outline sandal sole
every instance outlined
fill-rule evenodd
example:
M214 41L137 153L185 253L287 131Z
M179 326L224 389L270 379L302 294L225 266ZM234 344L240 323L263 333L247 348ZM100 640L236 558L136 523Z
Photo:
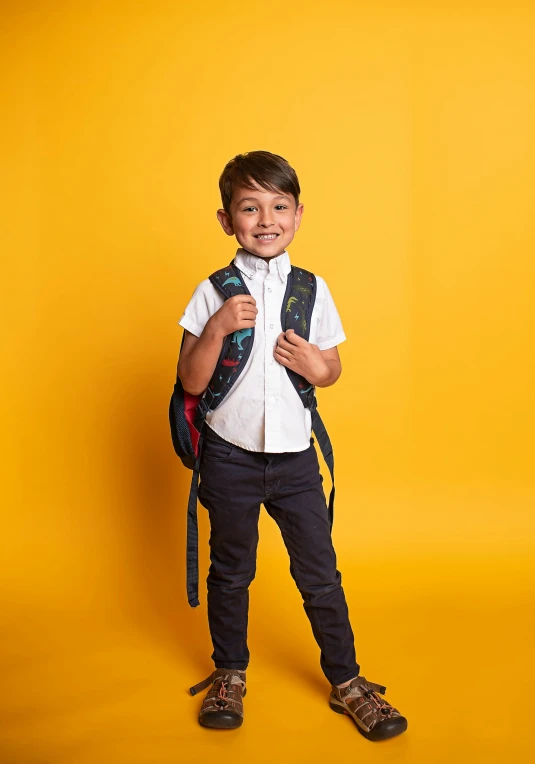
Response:
M354 715L342 705L330 699L329 704L330 708L336 713L349 716L355 723L359 732L368 740L375 741L389 739L402 733L407 729L408 725L407 719L402 716L380 722L371 730L366 729L360 719Z

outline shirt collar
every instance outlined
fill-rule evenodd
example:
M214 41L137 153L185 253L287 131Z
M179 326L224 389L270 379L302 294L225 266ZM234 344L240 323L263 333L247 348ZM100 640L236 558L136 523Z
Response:
M259 270L267 270L271 272L277 271L280 279L284 283L291 270L290 258L287 250L272 259L268 262L240 247L237 250L234 262L239 269L252 280Z

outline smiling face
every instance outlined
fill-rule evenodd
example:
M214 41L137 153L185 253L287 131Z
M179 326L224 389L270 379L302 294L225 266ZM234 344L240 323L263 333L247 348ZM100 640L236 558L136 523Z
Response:
M255 188L236 187L233 193L229 216L224 209L218 210L217 216L223 228L228 235L235 235L241 247L253 254L268 260L283 253L290 243L299 227L304 208L302 203L297 205L293 196L279 191L270 191L253 184Z

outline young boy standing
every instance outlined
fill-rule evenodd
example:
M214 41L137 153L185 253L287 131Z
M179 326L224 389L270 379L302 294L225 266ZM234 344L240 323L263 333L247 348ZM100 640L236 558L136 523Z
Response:
M308 341L292 330L282 333L281 307L291 266L287 248L299 227L303 211L297 174L283 157L261 150L238 155L228 162L219 180L223 207L216 214L227 236L235 236L239 245L234 262L250 292L225 299L207 278L198 285L179 322L186 332L177 370L185 391L199 396L207 389L227 334L254 328L254 345L245 367L226 398L215 410L207 412L200 468L199 502L210 512L210 567L208 577L208 615L215 669L207 679L190 689L193 694L211 685L198 715L202 726L229 729L242 725L249 651L247 645L249 586L255 575L259 513L262 502L279 527L290 558L290 572L297 585L320 652L320 667L331 685L330 706L336 712L350 715L361 733L370 740L381 740L404 732L408 720L381 696L387 689L360 676L346 601L337 566L319 464L311 435L311 414L299 399L285 369L293 370L315 387L333 386L342 370L336 345L346 339L337 310L324 279L316 275L317 288Z

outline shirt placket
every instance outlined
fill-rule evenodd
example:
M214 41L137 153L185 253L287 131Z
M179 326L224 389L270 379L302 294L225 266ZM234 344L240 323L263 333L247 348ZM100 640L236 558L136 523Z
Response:
M279 291L276 287L278 278L277 270L267 272L264 284L264 309L265 353L264 398L265 412L265 450L278 452L282 450L280 418L280 399L281 395L280 380L280 368L273 355L275 342L279 332L280 324L279 317L280 307Z

